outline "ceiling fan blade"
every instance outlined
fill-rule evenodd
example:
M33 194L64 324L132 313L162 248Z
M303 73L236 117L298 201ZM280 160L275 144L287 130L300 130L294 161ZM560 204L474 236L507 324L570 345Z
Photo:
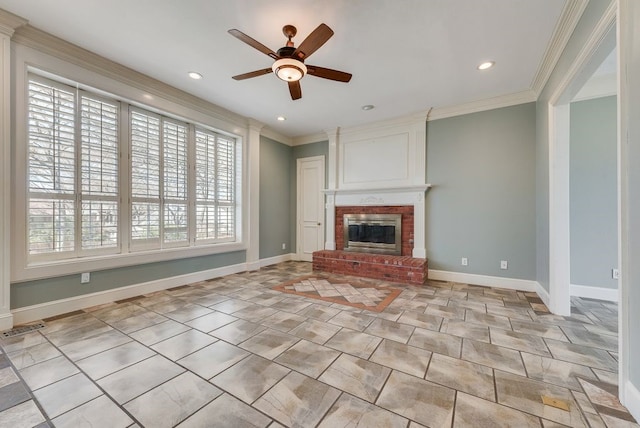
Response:
M352 76L352 74L340 71L311 65L307 65L307 73L314 76L331 80L343 82L349 82Z
M300 81L292 81L288 82L289 89L291 96L292 100L296 100L301 98L302 94L301 88Z
M274 59L279 59L279 56L273 51L259 42L237 29L229 29L228 33L249 45Z
M267 69L258 70L238 75L231 77L235 80L243 80L271 73L273 69L269 68L265 68Z
M304 60L308 57L324 44L327 40L333 36L334 32L326 24L322 23L301 43L292 56L300 60Z

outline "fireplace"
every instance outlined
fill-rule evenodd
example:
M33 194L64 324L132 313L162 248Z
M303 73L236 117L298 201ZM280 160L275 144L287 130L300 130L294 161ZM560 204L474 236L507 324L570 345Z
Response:
M402 214L343 214L344 251L349 251L371 253L394 255L402 255L401 235L402 225Z

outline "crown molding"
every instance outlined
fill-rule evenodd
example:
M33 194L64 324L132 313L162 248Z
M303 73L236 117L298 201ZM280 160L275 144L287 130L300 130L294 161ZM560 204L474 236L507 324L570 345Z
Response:
M297 146L319 142L326 141L329 139L327 132L318 132L318 133L306 135L304 136L300 136L293 138L293 146Z
M292 138L284 135L270 128L265 126L261 131L261 135L270 139L289 146L293 146L294 142Z
M567 0L560 17L557 23L552 37L546 49L545 53L531 84L531 88L537 97L542 91L567 44L587 5L590 0Z
M39 51L135 88L148 93L194 110L222 121L246 128L248 124L247 118L209 102L113 61L38 29L27 24L15 30L12 41L19 44Z
M19 16L7 11L3 9L0 9L0 32L11 37L14 33L16 29L27 24L28 22L27 20Z
M484 99L448 107L433 108L430 112L427 119L429 121L447 118L505 107L537 101L537 96L531 89L502 96Z

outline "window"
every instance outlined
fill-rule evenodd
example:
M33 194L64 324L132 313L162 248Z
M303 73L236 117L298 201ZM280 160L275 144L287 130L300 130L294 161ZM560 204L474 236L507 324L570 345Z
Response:
M28 81L27 166L27 252L30 260L68 259L134 251L157 250L238 241L238 172L240 152L237 139L215 131L133 106L123 102L31 74Z

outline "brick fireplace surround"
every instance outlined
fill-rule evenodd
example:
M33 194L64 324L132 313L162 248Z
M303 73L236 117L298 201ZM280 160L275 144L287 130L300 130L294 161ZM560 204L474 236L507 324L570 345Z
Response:
M350 275L380 279L393 282L400 282L414 284L424 284L427 278L428 264L426 259L412 257L414 234L414 208L411 204L401 206L336 206L335 211L335 236L336 250L322 250L313 253L313 269L339 274ZM401 256L397 256L343 251L344 245L343 214L402 214Z

